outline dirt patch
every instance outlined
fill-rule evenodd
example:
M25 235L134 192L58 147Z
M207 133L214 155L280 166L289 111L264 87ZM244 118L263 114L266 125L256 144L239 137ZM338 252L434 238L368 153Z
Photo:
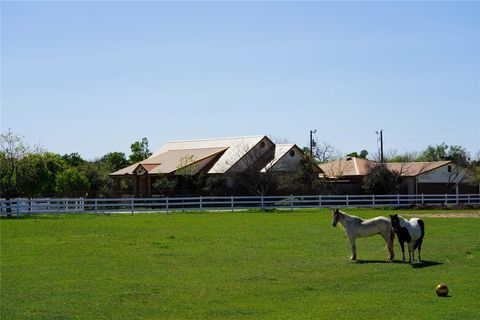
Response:
M417 217L438 218L480 218L480 211L477 211L473 212L450 212L446 213L428 214L429 213L423 214L416 214L418 215L410 214L402 214L402 216L409 217Z
M472 210L476 212L475 210L479 211L480 207L480 206L475 204L456 204L452 205L438 204L411 204L411 205L404 207L398 207L398 209L403 210L453 210L451 211L460 210Z

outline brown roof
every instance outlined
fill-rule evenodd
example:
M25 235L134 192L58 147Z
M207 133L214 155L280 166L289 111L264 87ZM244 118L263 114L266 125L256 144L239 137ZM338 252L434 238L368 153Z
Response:
M387 163L387 167L392 171L399 172L403 176L408 176L413 177L427 172L439 168L452 162L450 161L436 161L432 162L413 162L391 163Z
M172 173L178 169L195 163L218 154L226 150L228 148L219 147L221 148L205 148L193 149L171 150L152 156L149 158L140 162L129 166L113 173L110 175L124 175L133 174L135 169L140 165L150 174Z
M330 178L341 177L365 176L370 166L377 164L378 163L365 159L352 157L350 158L333 161L320 165L320 168L324 171L325 175ZM451 163L451 161L436 161L432 162L413 162L391 163L386 163L388 169L392 171L398 172L403 176L412 177L417 176Z
M319 165L322 170L327 177L335 178L333 177L358 176L363 176L367 174L368 168L373 162L367 159L353 157L334 161Z

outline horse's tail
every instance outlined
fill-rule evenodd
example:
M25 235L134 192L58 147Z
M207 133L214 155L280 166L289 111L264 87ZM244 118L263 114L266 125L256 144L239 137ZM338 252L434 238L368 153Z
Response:
M425 234L425 230L424 223L421 219L417 220L421 230L421 234L420 237L415 243L414 249L418 248L417 247L421 246Z

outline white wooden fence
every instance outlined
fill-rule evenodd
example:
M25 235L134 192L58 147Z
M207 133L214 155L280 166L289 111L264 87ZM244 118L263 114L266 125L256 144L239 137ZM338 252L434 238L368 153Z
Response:
M19 217L21 215L92 212L93 213L115 213L126 212L130 213L150 211L165 212L180 210L216 210L265 209L279 209L341 207L402 207L414 205L455 205L459 204L480 205L480 194L466 194L402 195L346 195L272 196L226 196L218 197L175 197L145 198L114 198L98 199L76 198L59 198L33 199L21 198L8 200L0 199L0 216L11 215Z

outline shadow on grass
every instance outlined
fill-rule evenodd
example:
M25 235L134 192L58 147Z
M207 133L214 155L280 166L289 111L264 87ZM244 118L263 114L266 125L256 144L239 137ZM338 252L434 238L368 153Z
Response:
M355 261L355 263L360 264L393 264L402 263L401 261L393 260L394 261L384 260L359 260L359 259Z
M418 269L422 269L422 268L435 266L444 264L440 262L433 261L421 260L423 261L412 264L412 268Z
M356 263L359 264L403 264L408 265L409 263L408 262L404 262L400 260L395 260L391 261L385 260L357 260ZM415 262L412 264L410 264L412 268L416 269L420 269L434 266L441 265L444 263L433 261L428 261L424 260L420 262Z

